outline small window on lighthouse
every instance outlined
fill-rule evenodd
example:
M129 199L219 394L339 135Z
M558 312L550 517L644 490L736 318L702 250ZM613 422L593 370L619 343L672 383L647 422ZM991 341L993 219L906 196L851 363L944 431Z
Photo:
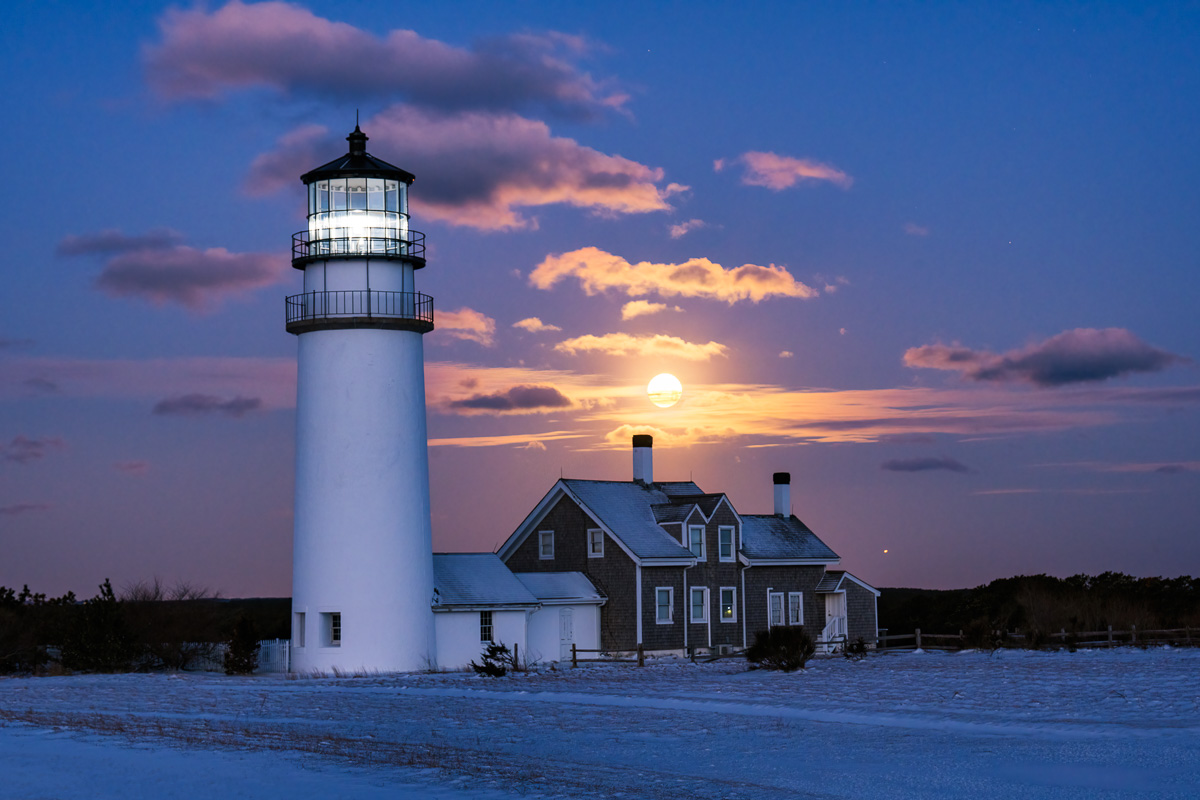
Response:
M321 621L322 645L326 647L340 647L341 641L342 625L340 612L329 612L321 614Z

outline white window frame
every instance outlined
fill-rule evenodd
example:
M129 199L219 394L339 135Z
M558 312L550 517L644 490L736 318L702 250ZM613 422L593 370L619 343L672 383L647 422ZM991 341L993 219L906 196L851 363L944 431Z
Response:
M319 612L321 646L329 648L340 647L342 642L342 614L338 611Z
M656 587L655 594L656 624L673 624L674 620L673 587ZM664 620L660 615L662 604L659 599L664 591L667 597L667 602L668 618Z
M539 560L554 560L554 530L544 530L539 532Z
M688 548L699 561L706 561L705 534L705 526L701 525L687 525ZM700 530L699 545L699 554L693 549L692 532L696 530Z
M306 612L295 612L293 615L293 647L302 649L305 645L306 631Z
M786 624L786 613L784 593L768 590L768 602L767 606L768 616L768 628L782 626ZM778 622L773 617L773 612L776 610L774 605L776 600L778 600Z
M494 616L492 610L480 610L480 639L481 643L494 643L495 639L494 628Z
M604 555L604 543L605 535L603 529L588 529L588 558L602 558Z
M737 592L736 587L728 586L723 586L719 588L719 597L718 616L721 622L726 623L737 623ZM723 611L725 604L724 600L727 592L729 593L732 616L727 618L723 615Z
M735 526L718 526L718 554L720 562L734 562L736 559L736 552L735 543L736 533ZM728 544L729 548L729 554L725 555L725 542L722 537L727 531L729 538Z
M787 600L788 625L801 626L804 624L804 613L803 594L800 592L789 592Z
M689 590L689 596L688 613L690 622L700 624L707 623L709 619L709 591L707 587L691 587ZM695 599L698 592L703 597L702 617L695 617Z

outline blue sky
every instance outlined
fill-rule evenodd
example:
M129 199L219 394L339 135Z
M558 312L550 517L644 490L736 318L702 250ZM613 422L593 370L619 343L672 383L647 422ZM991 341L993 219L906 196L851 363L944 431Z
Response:
M771 472L791 471L795 512L843 556L843 565L876 585L965 586L1016 573L1124 572L1170 575L1198 572L1200 286L1197 5L993 5L603 4L442 3L400 7L390 3L21 4L5 28L0 83L9 101L0 134L8 156L2 221L9 288L0 325L0 584L88 594L106 576L119 585L155 576L209 586L231 596L289 594L295 340L284 331L282 297L299 289L287 260L290 234L304 226L300 173L341 154L358 110L371 152L414 173L413 226L429 235L429 264L417 287L435 298L438 329L425 338L436 548L488 551L505 539L558 476L627 479L631 433L654 433L658 478L692 478L751 514L771 507ZM645 400L645 382L665 370L683 379L684 401L663 411Z

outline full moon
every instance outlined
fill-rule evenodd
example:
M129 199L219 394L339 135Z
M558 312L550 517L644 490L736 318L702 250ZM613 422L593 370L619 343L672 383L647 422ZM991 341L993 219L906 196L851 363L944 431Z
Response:
M647 387L647 393L650 400L654 405L663 408L671 407L681 399L683 390L682 384L675 376L668 373L662 373L651 379Z

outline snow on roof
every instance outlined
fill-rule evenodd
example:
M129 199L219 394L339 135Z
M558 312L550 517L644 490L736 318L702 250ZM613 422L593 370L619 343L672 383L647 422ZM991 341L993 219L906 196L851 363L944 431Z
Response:
M574 479L563 479L562 483L583 503L590 512L638 558L666 558L693 559L692 553L660 527L655 517L653 506L670 503L670 491L679 494L702 494L701 490L692 482L647 485L635 482L601 481Z
M786 517L775 515L748 515L742 514L742 552L749 560L813 560L831 562L839 560L838 556L793 514Z
M591 601L600 601L606 599L596 589L587 577L582 572L536 572L532 573L515 573L515 576L538 601L570 600Z
M435 591L439 606L462 605L537 605L537 599L494 553L435 553L433 557Z
M660 524L669 523L683 523L695 508L694 504L680 504L668 503L666 504L658 504L651 507L656 521Z

